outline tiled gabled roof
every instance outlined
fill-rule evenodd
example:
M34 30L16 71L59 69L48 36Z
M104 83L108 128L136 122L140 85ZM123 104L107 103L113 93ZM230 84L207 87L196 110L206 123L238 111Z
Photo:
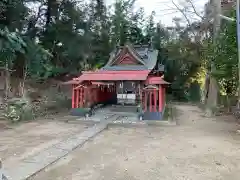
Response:
M146 46L138 46L134 48L131 46L127 45L130 50L139 57L142 63L143 61L143 64L141 65L117 65L111 66L112 62L114 61L116 56L119 56L119 54L122 50L125 47L120 47L116 49L110 54L110 58L108 62L102 69L103 70L114 70L118 71L125 70L151 70L156 66L157 62L158 54L158 50L154 50ZM164 70L164 67L161 67L160 71L161 70L165 71Z

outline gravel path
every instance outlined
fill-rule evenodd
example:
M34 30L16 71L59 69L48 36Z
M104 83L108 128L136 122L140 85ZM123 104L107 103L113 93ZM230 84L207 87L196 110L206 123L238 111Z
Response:
M179 126L173 127L155 127L133 128L126 128L118 127L107 130L88 142L82 147L77 149L64 158L55 163L31 178L31 180L127 180L215 180L239 180L240 174L240 135L236 135L237 125L228 117L211 118L213 119L203 117L201 112L196 106L182 105L176 106L179 111Z

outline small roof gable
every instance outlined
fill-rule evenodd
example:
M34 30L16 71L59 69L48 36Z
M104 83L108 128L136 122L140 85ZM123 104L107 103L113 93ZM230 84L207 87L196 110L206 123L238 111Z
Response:
M139 54L129 45L125 45L125 46L118 49L117 52L118 53L113 54L112 59L111 58L107 65L114 65L114 63L115 63L127 53L129 53L134 57L137 62L139 62L139 64L144 65L145 63Z
M104 70L151 70L156 66L157 62L158 54L158 50L155 50L148 47L150 46L140 46L142 45L136 46L126 45L122 47L120 47L111 52L110 57L108 63L101 69ZM138 65L114 65L114 64L121 55L122 52L123 54L123 50L127 50L126 49L133 55L140 64Z

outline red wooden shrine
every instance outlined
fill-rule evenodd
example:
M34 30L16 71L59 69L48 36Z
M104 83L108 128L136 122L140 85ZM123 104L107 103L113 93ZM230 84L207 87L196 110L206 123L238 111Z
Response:
M149 46L133 46L128 44L114 50L110 55L109 60L105 66L98 70L94 71L83 71L81 76L73 79L65 84L72 84L72 108L78 108L91 107L95 105L108 102L114 104L120 102L120 95L123 97L130 95L134 97L134 104L142 107L143 119L154 120L162 119L165 103L165 86L170 83L163 80L164 66L157 62L158 51L148 47Z

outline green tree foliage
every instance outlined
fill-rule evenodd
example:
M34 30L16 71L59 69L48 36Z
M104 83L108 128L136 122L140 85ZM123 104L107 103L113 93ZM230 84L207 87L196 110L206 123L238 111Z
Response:
M0 64L4 67L7 63L10 67L14 65L14 61L19 53L24 54L26 53L26 49L27 45L26 44L21 37L20 35L15 32L10 32L6 26L4 29L0 29Z
M129 41L133 44L148 44L159 50L159 55L158 60L160 64L166 65L166 80L173 82L172 89L183 93L187 82L198 66L198 62L194 56L194 47L188 38L181 38L175 39L170 37L170 33L163 25L155 23L155 12L145 19L143 7L134 11L135 0L116 0L111 8L106 7L102 0L93 0L88 3L81 1L66 0L62 1L56 0L27 0L21 1L15 0L9 1L5 0L0 2L1 10L0 15L1 19L0 23L1 31L1 66L8 64L13 71L12 75L21 78L26 74L28 78L43 79L61 74L79 72L85 69L98 68L107 62L110 53L115 46L122 45ZM12 63L7 62L10 58ZM184 33L179 31L178 34Z
M63 74L78 73L82 70L96 68L100 67L107 62L110 53L115 46L122 45L129 41L133 44L148 44L159 50L158 63L165 65L165 79L172 84L168 90L178 99L197 99L192 95L199 87L196 83L201 85L204 74L210 62L214 61L217 70L213 73L224 93L235 94L237 85L237 65L236 28L234 24L230 25L223 25L222 30L222 34L219 38L217 48L217 54L213 54L212 38L211 34L211 30L203 31L201 27L204 22L198 21L190 23L185 27L181 27L178 19L176 19L176 25L170 29L165 28L161 23L156 23L154 11L150 16L146 18L144 12L144 8L136 9L134 5L136 0L116 0L110 8L106 7L103 0L92 0L87 3L85 1L65 0L25 0L21 1L17 0L2 0L0 4L0 66L6 66L14 72L10 75L23 78L23 74L32 79L45 79ZM196 96L199 98L199 92Z
M221 89L221 94L231 95L231 96L236 94L238 83L238 55L237 57L238 52L237 47L236 28L236 24L234 23L224 23L222 27L222 31L219 37L216 49L217 49L217 52L213 58L216 69L213 73L217 80ZM233 10L231 14L233 18L236 18L235 13Z
M191 39L192 31L188 26L184 29L176 29L176 33L177 37L171 40L166 43L167 54L168 56L165 62L166 70L165 79L172 83L170 89L169 89L177 100L189 100L189 92L192 87L194 87L190 84L197 80L198 73L200 69L201 65L201 55L199 52L201 48L201 44L193 39ZM200 87L199 90L200 92Z
M18 53L10 53L11 56L19 56L12 62L16 64L11 68L22 66L20 69L26 68L27 64L28 76L32 78L38 78L43 79L65 73L78 72L84 69L89 69L95 67L99 67L108 61L109 54L115 46L124 44L128 41L134 44L143 44L150 43L150 37L154 35L155 27L153 19L154 14L150 16L148 22L144 23L144 10L140 9L133 12L135 0L128 1L126 0L116 0L111 10L107 10L103 1L99 0L93 0L88 3L70 0L59 1L55 0L28 0L20 1L14 0L10 1L6 0L1 2L1 18L0 25L3 32L7 28L10 36L12 34L17 34L19 38L25 43L25 53L21 53L21 58ZM147 23L146 28L142 27Z

